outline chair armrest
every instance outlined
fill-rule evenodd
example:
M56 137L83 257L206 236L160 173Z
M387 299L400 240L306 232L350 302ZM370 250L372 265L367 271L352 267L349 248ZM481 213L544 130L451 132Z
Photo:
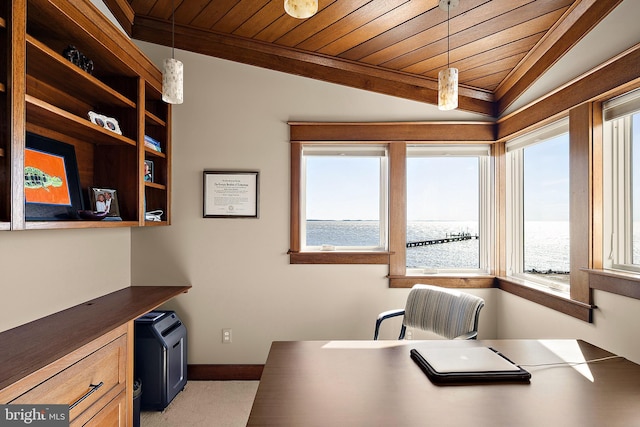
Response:
M477 331L473 331L456 337L453 339L459 340L463 340L476 339L477 337Z
M396 317L400 315L404 315L405 311L404 309L393 309L395 310L390 310L383 312L378 315L378 320L382 321L382 320L393 317Z
M389 318L394 317L400 316L405 314L405 310L403 309L393 309L395 310L390 310L383 312L379 314L377 319L376 322L374 334L374 340L377 340L378 338L379 331L380 325L382 321Z

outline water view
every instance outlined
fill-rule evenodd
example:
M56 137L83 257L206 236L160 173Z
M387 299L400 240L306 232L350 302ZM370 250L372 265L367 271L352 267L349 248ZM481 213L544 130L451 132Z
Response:
M525 224L525 239L527 243L525 254L525 270L541 272L569 272L569 223L562 221L532 221ZM379 224L375 221L307 221L307 246L334 245L332 246L379 246ZM479 250L479 240L471 239L462 241L407 248L407 268L478 268ZM477 222L453 221L409 221L407 229L407 242L412 242L443 238L449 235L463 233L478 235Z

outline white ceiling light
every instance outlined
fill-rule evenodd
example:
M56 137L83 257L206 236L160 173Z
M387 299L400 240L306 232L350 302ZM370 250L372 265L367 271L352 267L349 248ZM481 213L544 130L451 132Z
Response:
M284 8L287 14L295 18L303 19L308 18L312 16L317 12L318 8L318 0L284 0Z
M460 0L439 0L439 6L440 8L447 11L447 68L440 71L438 75L438 108L441 110L451 110L457 108L458 104L458 68L450 68L450 62L449 57L450 53L449 40L450 36L449 25L450 21L449 16L450 10L458 6Z
M183 104L183 63L174 57L175 43L175 7L172 1L172 57L164 59L163 66L162 93L162 100L171 104Z

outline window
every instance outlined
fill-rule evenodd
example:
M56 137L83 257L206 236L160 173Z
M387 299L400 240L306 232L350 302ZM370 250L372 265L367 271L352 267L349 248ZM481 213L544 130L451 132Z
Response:
M604 174L604 202L605 210L604 233L604 267L636 271L640 271L640 93L636 91L609 101L604 106Z
M407 201L406 260L407 274L414 275L450 272L488 272L490 263L489 256L493 233L490 224L492 202L490 172L490 149L488 145L444 146L419 146L407 147Z
M305 145L302 150L301 221L301 251L387 251L387 221L388 211L387 194L388 180L387 151L385 146L355 145Z
M508 229L507 248L507 274L534 282L545 287L565 293L569 293L570 251L569 204L570 200L569 177L569 145L568 120L562 120L507 143L507 224Z

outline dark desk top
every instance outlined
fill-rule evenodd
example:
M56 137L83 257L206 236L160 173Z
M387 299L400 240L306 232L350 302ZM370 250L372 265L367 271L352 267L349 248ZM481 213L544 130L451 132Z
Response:
M580 340L481 340L475 341L347 341L273 342L249 419L248 426L447 426L505 426L514 427L626 426L640 425L640 366L621 357L588 364L576 365L523 366L568 362L576 362L612 356L609 352ZM439 386L432 383L411 359L409 352L411 348L424 348L431 346L492 346L533 374L530 384L484 384Z
M189 290L192 286L145 286L137 287L128 287L37 320L0 333L0 390L99 337L104 334L142 315L174 297Z

